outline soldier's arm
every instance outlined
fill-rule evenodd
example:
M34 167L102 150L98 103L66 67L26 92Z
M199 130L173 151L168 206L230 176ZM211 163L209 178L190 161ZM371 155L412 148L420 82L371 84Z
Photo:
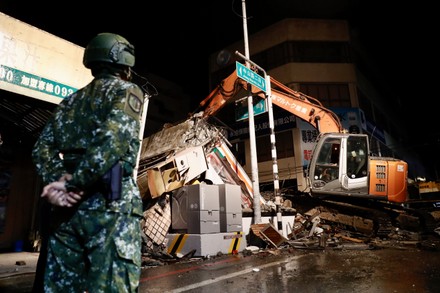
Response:
M57 181L61 175L65 172L64 165L60 156L59 151L55 146L54 136L53 131L53 120L50 119L41 133L32 151L32 158L36 168L37 172L42 178L45 183Z
M110 97L111 109L103 124L98 129L87 149L83 159L79 164L76 170L73 174L73 178L69 181L69 185L76 186L81 189L89 183L99 179L119 161L123 158L132 158L129 156L136 156L139 145L138 141L138 137L140 126L140 117L142 109L143 95L142 90L137 87L131 88L119 91L114 97ZM137 141L137 145L133 146L133 140Z

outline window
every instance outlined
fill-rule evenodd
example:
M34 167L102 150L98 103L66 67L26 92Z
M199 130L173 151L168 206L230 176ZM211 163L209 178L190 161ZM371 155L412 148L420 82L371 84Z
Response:
M270 136L266 135L267 136L261 136L256 138L257 152L257 158L258 162L267 161L272 160L271 153Z
M291 62L324 63L352 63L349 42L321 41L288 41L270 48L257 54L252 55L251 58L256 64L268 70L278 67Z
M246 162L245 149L245 144L243 141L239 141L237 142L232 144L232 148L230 149L234 152L233 153L240 165L245 166Z
M276 133L275 135L276 143L277 159L285 158L294 156L294 152L293 139L292 131L288 130L290 131L285 131ZM257 149L257 159L259 162L268 161L272 160L271 150L270 135L261 136L256 139Z
M335 180L339 178L339 166L340 144L341 144L340 139L334 138L327 138L319 152L316 163L316 167L314 175L314 179L318 180L322 180L328 182Z
M352 63L351 51L349 42L333 41L286 41L256 54L251 55L250 59L261 67L268 71L272 69L292 62L323 63ZM215 86L218 84L232 72L233 72L236 66L234 62L230 61L227 65L212 73L210 83Z
M347 176L353 179L356 178L363 177L367 175L367 151L368 153L366 137L350 136L347 142Z
M347 84L319 84L315 83L311 84L306 83L300 85L300 91L305 94L317 99L326 107L351 107L349 91Z

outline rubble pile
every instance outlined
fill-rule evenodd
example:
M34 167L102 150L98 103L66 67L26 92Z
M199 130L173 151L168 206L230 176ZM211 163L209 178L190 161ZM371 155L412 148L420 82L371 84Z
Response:
M321 206L315 206L303 212L296 212L293 223L289 227L290 233L286 238L277 230L275 223L268 223L252 224L247 237L248 247L240 253L247 255L259 253L263 251L286 250L292 252L297 249L308 250L347 250L380 249L384 248L397 249L417 249L440 250L440 226L435 235L424 235L419 232L404 230L394 226L389 227L388 235L374 233L374 226L371 220L355 216L333 213ZM195 250L183 255L172 255L167 252L166 245L166 235L171 223L171 215L169 211L169 199L165 198L151 206L144 214L143 229L144 233L143 266L148 267L173 263L183 261L192 261L204 258L194 258ZM283 202L283 210L295 210L288 200ZM219 252L217 256L223 255Z

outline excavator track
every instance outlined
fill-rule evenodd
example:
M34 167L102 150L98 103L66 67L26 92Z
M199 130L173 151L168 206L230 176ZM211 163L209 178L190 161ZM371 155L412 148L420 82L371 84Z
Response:
M336 197L330 198L313 198L307 195L303 195L292 198L293 207L300 213L304 213L313 208L319 210L321 219L325 221L343 225L347 228L361 233L369 237L375 237L386 238L393 232L397 230L403 230L418 233L420 239L428 237L438 237L437 230L440 223L440 210L439 201L434 200L412 201L411 203L403 205L366 199L354 198L340 198Z

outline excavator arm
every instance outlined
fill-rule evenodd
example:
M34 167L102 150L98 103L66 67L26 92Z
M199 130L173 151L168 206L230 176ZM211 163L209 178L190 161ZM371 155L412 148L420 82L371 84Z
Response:
M339 132L344 132L338 116L334 113L325 107L317 100L300 92L293 90L271 77L271 89L272 103L291 113L315 127L320 133ZM237 76L235 71L226 78L199 104L200 108L204 109L204 116L213 116L225 105L230 102L237 100L248 95L249 91L255 96L265 99L266 94L256 87L249 84Z
M380 157L371 157L369 149L369 139L367 134L348 133L348 131L344 130L338 116L333 112L323 106L321 102L314 98L297 91L293 90L271 77L270 84L272 103L291 113L316 128L320 135L317 140L308 167L308 183L311 195L317 197L333 195L345 197L353 197L383 200L400 203L405 202L407 198L407 163L399 159ZM267 98L266 93L239 78L235 71L226 78L200 103L200 107L204 109L203 116L208 117L215 114L228 103L236 101L249 95L263 99Z

